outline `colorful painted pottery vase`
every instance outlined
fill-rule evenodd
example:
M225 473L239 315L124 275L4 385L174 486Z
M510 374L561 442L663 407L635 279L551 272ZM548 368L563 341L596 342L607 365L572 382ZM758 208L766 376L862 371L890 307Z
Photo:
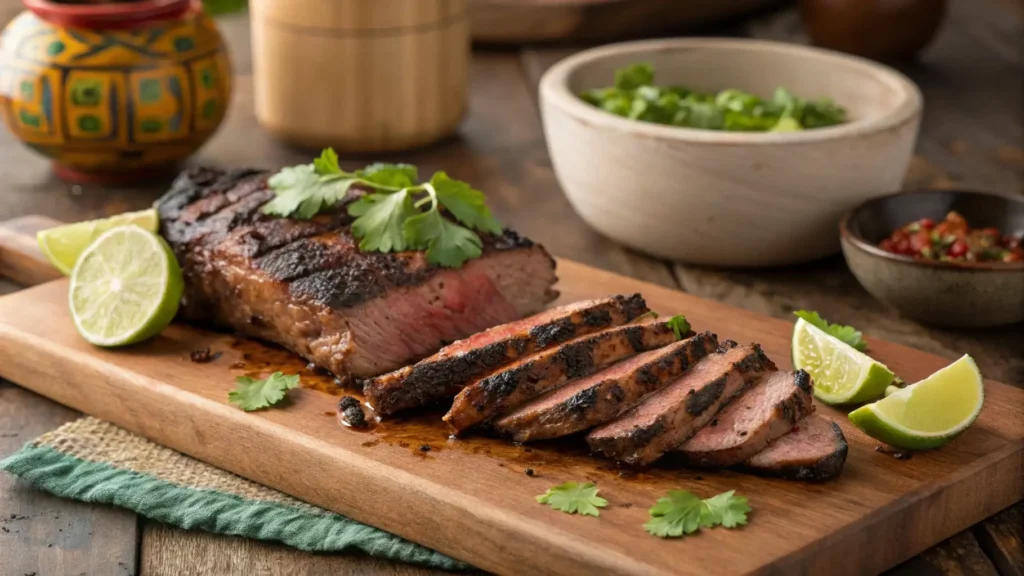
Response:
M57 175L71 181L113 182L137 180L172 167L198 149L217 129L224 117L231 91L231 72L225 46L215 25L194 0L153 0L100 4L74 4L43 0L22 0L28 10L13 19L0 36L0 113L15 136L32 148L52 158Z

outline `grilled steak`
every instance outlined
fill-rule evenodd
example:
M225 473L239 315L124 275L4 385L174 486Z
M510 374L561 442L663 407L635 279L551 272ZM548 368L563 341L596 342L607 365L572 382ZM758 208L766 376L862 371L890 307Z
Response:
M649 310L639 293L629 297L619 296L577 302L542 312L533 316L491 328L454 343L418 363L369 380L364 385L364 395L380 415L389 415L402 410L425 405L440 400L449 399L470 383L520 358L580 336L628 323Z
M743 468L759 474L808 481L824 481L837 476L841 471L848 453L848 444L839 426L833 422L819 416L812 415L799 421L793 431L770 444L766 449L752 457L744 463Z
M483 235L483 255L456 270L429 265L422 252L385 253L360 251L350 232L351 220L343 205L307 221L264 216L259 208L275 195L267 186L267 174L250 170L230 172L199 168L184 172L158 203L162 235L168 240L183 270L185 289L180 316L187 321L235 331L284 346L343 379L376 376L433 353L444 344L538 311L556 296L554 262L543 248L507 230L500 236ZM363 192L351 191L353 199Z
M674 449L711 421L723 405L745 389L763 373L775 370L775 366L757 345L739 347L731 342L725 342L718 352L702 359L675 381L650 395L616 419L597 428L587 435L587 441L592 451L613 459L633 465L646 465L656 460L666 452Z
M640 400L644 396L671 382L701 358L715 351L719 344L715 335L707 332L661 348L640 354L596 373L564 385L525 404L494 423L495 431L518 442L525 442L563 436L588 429L611 419Z
M707 467L726 467L738 464L767 447L769 443L790 432L797 420L814 411L811 378L803 369L795 372L772 372L763 376L749 389L722 409L709 425L700 430L679 448L683 460L692 466Z
M661 347L676 341L675 334L667 322L653 319L642 323L612 328L577 338L561 345L522 359L466 387L457 395L451 408L444 418L456 433L516 408L532 398L569 380L586 376L637 353Z

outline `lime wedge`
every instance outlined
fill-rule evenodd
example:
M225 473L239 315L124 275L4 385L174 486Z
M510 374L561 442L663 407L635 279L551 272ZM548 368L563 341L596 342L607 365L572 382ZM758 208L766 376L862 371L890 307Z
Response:
M861 407L849 414L850 420L870 436L892 446L910 449L927 449L941 446L971 425L979 416L984 400L984 388L982 375L972 358L967 355L919 382L891 394L882 400Z
M791 345L794 368L806 370L813 377L815 397L828 404L851 404L869 401L881 396L886 388L894 380L894 375L887 367L800 318L795 325Z
M177 312L183 289L183 278L178 264L170 248L162 238L137 226L121 226L105 232L82 254L72 272L69 293L70 310L77 330L89 343L106 347L126 345L142 341L154 336L169 324Z
M41 231L37 234L37 241L40 248L51 264L65 275L69 275L74 267L77 260L84 250L103 233L116 227L133 224L151 232L158 232L159 218L155 208L143 211L126 213L108 218L64 225Z

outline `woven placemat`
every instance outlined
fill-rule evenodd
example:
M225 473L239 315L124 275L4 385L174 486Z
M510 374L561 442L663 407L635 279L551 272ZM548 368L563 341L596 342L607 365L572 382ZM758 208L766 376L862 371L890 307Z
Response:
M36 487L61 497L123 507L149 518L178 527L279 542L303 550L315 552L337 552L358 550L373 556L427 567L451 570L470 569L468 565L394 535L307 503L161 446L107 422L90 417L84 417L43 435L0 463L0 468L20 477Z

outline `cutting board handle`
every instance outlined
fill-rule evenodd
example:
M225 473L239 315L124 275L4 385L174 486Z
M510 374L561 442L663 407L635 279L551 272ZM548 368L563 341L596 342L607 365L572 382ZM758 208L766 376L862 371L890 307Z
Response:
M37 231L63 224L56 220L42 216L33 215L0 222L0 277L6 277L18 284L32 286L62 277L61 273L49 263L38 247L35 236Z

